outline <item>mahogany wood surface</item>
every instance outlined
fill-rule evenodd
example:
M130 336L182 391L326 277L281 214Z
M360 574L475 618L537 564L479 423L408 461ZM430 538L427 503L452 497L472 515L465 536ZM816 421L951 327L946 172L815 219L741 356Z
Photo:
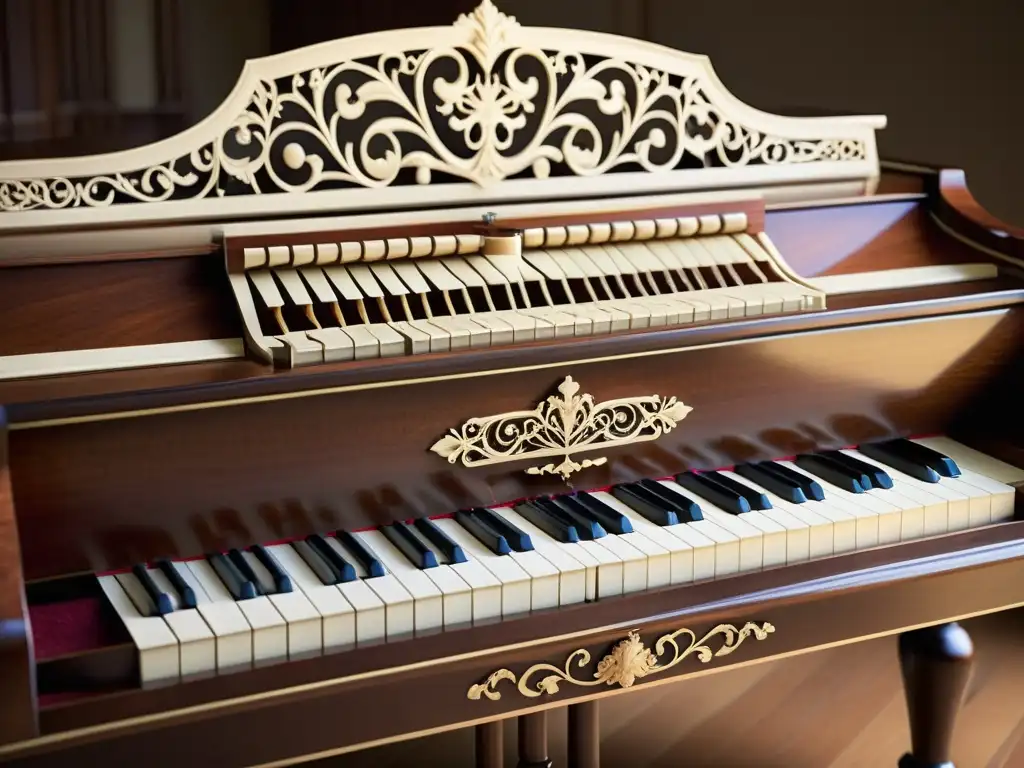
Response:
M274 400L187 411L14 431L11 436L14 489L27 580L121 567L162 556L179 557L340 528L350 529L564 490L560 479L526 475L526 460L474 469L450 464L429 450L434 441L469 418L532 408L569 374L598 400L647 395L676 396L695 408L678 429L657 441L606 451L609 464L580 472L573 482L580 487L601 487L612 482L858 443L888 435L943 432L952 415L969 406L1020 342L1024 313L1008 310L919 322L886 324L766 338L733 345L701 347L631 359L559 364L532 370L501 369L489 375ZM111 467L117 467L117 483L110 482Z
M481 724L476 727L476 742L475 747L477 768L504 768L504 750L503 729L500 721Z
M903 756L899 764L899 768L943 768L951 765L951 747L956 719L969 681L974 653L973 643L965 630L954 622L907 632L899 638L899 656L907 701L912 740L912 751Z
M552 763L548 756L548 730L547 726L548 716L547 712L542 711L525 715L518 718L518 759L517 768L552 768Z
M542 636L534 626L531 638L556 637L531 647L513 647L519 635L514 626L495 625L503 643L481 657L459 658L463 645L457 631L409 642L403 663L414 663L416 652L429 642L443 644L448 662L435 662L380 676L358 676L335 681L323 668L329 657L309 661L321 666L315 689L291 689L261 700L231 699L234 679L272 672L274 667L208 681L221 687L216 709L173 709L186 705L188 686L202 686L202 681L120 696L120 717L144 717L101 732L66 733L61 740L0 749L0 757L10 766L61 766L68 760L100 760L100 756L126 763L144 758L153 766L180 765L182 761L206 761L231 768L297 757L300 750L311 753L483 719L522 714L545 704L568 704L621 691L594 690L563 683L556 695L525 699L506 681L499 701L467 699L467 690L501 667L520 675L538 661L561 667L574 650L587 648L594 663L635 627L650 648L661 635L688 627L700 637L720 623L771 622L776 630L761 642L749 639L732 653L703 664L693 657L659 675L638 680L630 691L706 669L723 669L733 665L1000 609L1024 603L1024 545L1019 542L1021 522L947 537L943 550L1004 535L1010 542L925 558L914 558L912 551L926 552L938 542L926 541L894 547L903 555L895 564L857 570L850 561L869 562L883 550L849 555L839 576L801 581L803 566L822 568L824 561L752 575L770 581L774 572L784 586L752 592L743 587L744 576L692 587L678 587L551 613ZM44 731L64 730L113 713L118 699L109 697L92 702L44 710ZM573 615L588 620L586 637L558 637ZM700 600L685 608L685 595L722 589L720 600ZM297 661L276 666L279 672L308 663ZM287 721L289 738L282 739L279 725ZM463 632L464 636L488 631L484 626ZM363 664L352 669L364 674L374 666ZM580 668L576 677L586 680L588 668ZM476 649L492 647L477 640ZM522 622L544 621L539 615ZM163 706L151 707L162 696Z
M930 180L931 194L936 200L935 211L940 220L956 232L968 238L972 241L1018 260L1024 259L1024 229L1005 223L984 209L968 189L965 173L961 170L945 169Z
M568 706L568 768L600 768L600 738L599 701L588 701Z

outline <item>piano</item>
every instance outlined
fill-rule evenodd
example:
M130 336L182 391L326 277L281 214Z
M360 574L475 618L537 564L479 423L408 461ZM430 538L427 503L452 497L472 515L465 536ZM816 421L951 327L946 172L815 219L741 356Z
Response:
M883 116L784 117L753 109L731 95L705 58L618 36L523 26L486 1L448 26L372 33L249 62L221 107L179 136L113 154L0 163L0 680L0 762L16 768L101 764L264 766L292 764L459 728L476 728L476 765L503 766L502 721L518 717L520 766L548 766L545 713L567 706L571 765L598 767L601 699L774 658L890 635L901 660L913 741L891 759L904 768L944 767L974 650L959 620L1024 605L1021 409L1024 233L984 212L957 170L879 161L876 140Z

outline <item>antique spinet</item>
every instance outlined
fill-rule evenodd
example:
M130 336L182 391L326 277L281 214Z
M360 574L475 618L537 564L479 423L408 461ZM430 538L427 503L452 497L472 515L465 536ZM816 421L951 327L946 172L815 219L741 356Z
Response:
M521 26L486 1L450 26L374 33L249 62L224 104L199 125L162 142L109 155L0 164L0 391L5 439L0 454L0 762L21 768L100 762L234 766L282 765L475 725L479 766L502 765L501 720L519 716L521 766L547 765L544 717L549 708L569 706L571 762L598 766L599 700L701 673L880 636L898 636L913 737L901 767L944 766L973 651L957 620L1024 604L1024 545L1014 511L1024 475L1017 387L1021 371L1022 231L996 221L973 200L959 171L878 162L875 137L884 117L785 118L749 108L726 91L706 59L618 36Z

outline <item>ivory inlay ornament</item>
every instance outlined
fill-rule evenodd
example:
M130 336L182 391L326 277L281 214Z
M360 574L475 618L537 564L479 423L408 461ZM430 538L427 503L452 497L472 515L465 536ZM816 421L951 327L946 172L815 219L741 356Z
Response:
M674 398L656 395L616 399L597 403L591 394L580 394L580 385L568 375L558 387L558 395L550 396L533 409L470 419L459 428L452 430L431 446L431 450L454 464L459 461L468 468L518 460L561 456L562 460L528 468L528 474L559 474L565 479L572 473L591 466L600 466L608 460L604 457L575 461L572 454L657 439L674 428L693 409Z
M579 31L525 28L485 0L449 27L384 32L324 44L249 62L234 90L216 112L193 128L159 143L108 155L13 164L0 170L0 212L132 207L144 203L182 204L204 200L216 206L232 197L317 191L327 195L359 189L429 184L438 172L482 187L515 179L563 185L565 176L594 177L613 171L698 176L750 166L838 165L831 174L849 177L851 164L877 165L873 129L882 125L877 118L800 119L766 115L743 105L722 87L705 59L622 38ZM802 174L783 171L778 175L788 181Z
M577 677L574 670L588 666L592 655L585 649L579 649L570 654L561 668L544 662L530 666L520 677L508 669L501 669L491 674L484 683L471 686L467 694L468 699L478 700L483 696L493 701L499 700L502 694L498 689L502 681L511 681L523 697L532 698L556 694L563 682L582 687L611 686L630 687L639 679L659 674L675 667L689 657L694 656L702 663L731 654L750 636L763 641L776 630L772 624L748 622L739 629L730 624L718 625L699 638L691 629L683 628L658 638L653 651L647 648L636 631L632 631L601 660L591 678ZM714 640L720 640L721 644L716 649L710 644ZM544 675L539 680L533 681L537 675Z

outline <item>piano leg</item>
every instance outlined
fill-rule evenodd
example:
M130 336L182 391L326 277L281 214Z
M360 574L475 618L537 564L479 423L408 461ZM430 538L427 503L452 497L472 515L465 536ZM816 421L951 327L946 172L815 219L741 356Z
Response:
M518 736L519 760L517 768L552 768L552 762L548 755L547 722L547 712L540 712L532 714L520 716L518 723Z
M600 768L600 738L598 701L594 700L571 705L568 709L568 768Z
M503 738L503 722L499 720L475 726L476 744L476 768L503 768L504 761Z
M904 755L899 762L899 768L954 768L950 758L950 749L955 722L969 678L973 656L973 644L967 632L956 622L908 632L899 637L899 657L907 702L912 742L912 752Z

